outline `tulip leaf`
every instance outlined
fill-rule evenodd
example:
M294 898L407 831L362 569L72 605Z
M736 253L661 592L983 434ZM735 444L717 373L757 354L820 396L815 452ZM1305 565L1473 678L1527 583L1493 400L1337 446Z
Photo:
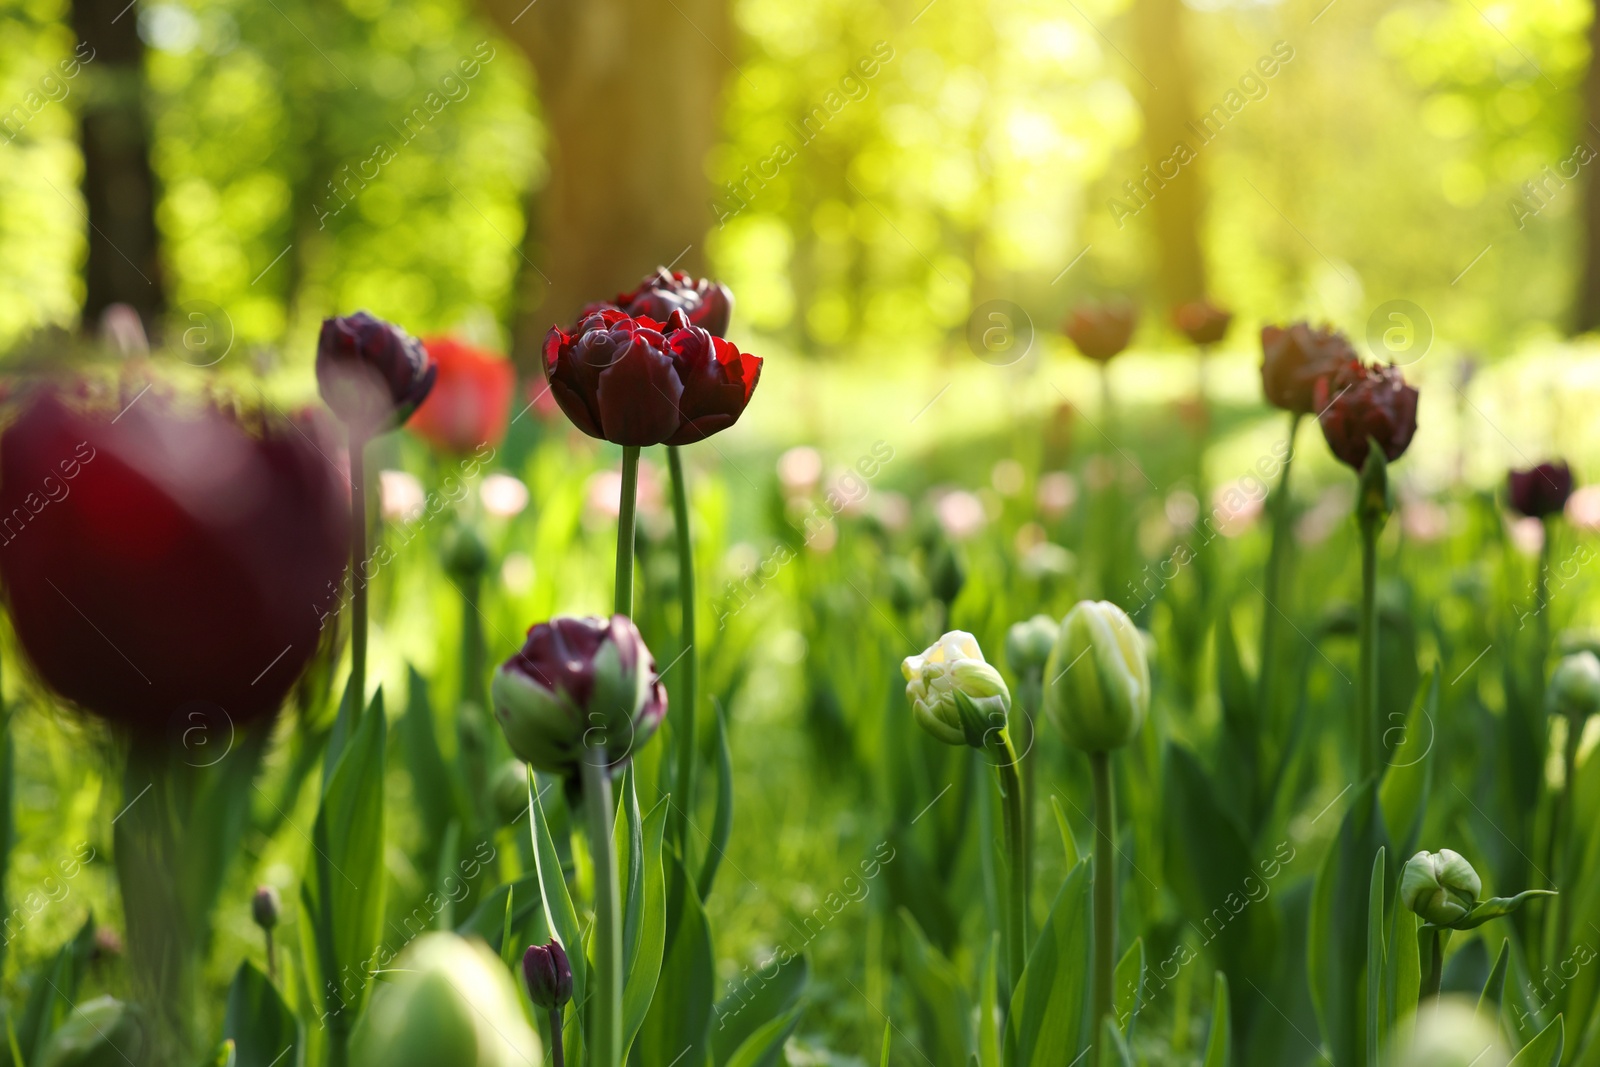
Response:
M47 968L38 972L16 1034L20 1054L24 1062L33 1063L44 1042L72 1008L94 944L96 924L91 913L75 935L63 944Z
M461 820L465 809L457 794L457 786L448 769L440 747L426 681L414 668L408 666L408 687L406 709L397 726L401 749L412 784L412 795L424 828L426 841L440 841L452 818Z
M809 965L805 955L788 955L786 949L781 949L762 964L744 971L733 990L716 1003L711 1034L711 1047L714 1063L723 1064L770 1023L793 1013L809 979Z
M234 1067L298 1067L305 1062L305 1049L301 1024L270 980L248 960L238 967L228 993L223 1036L233 1041L235 1050Z
M1519 893L1512 897L1497 897L1479 901L1467 915L1449 925L1449 929L1460 930L1473 929L1495 918L1511 914L1519 908L1528 900L1537 896L1556 896L1556 891L1532 889Z
M1509 938L1503 939L1501 948L1480 996L1476 1010L1479 1018L1491 1023L1497 1022L1503 997L1510 956L1510 943Z
M623 971L625 975L631 971L641 918L644 841L642 823L635 784L634 769L631 763L623 772L620 795L614 816L613 840L620 876L623 917L622 935Z
M892 1026L892 1020L886 1020L880 1060L880 1067L890 1067L891 1034Z
M709 843L698 878L698 889L702 900L708 899L730 834L733 814L733 787L731 757L728 741L725 714L720 702L713 697L711 702L714 709L717 762L717 785L716 806ZM683 803L691 802L685 797Z
M509 908L510 927L513 932L520 930L541 904L540 886L536 875L529 874L510 883L502 884L486 894L468 917L453 928L457 934L464 937L478 937L485 941L492 950L503 955L508 949L503 939L505 923ZM513 954L521 947L513 941L508 948Z
M531 830L533 837L535 864L541 890L541 899L547 926L564 947L573 973L573 994L571 1004L578 1005L585 1002L586 960L582 929L568 891L559 859L536 788L536 784L531 767L528 773Z
M921 1016L923 1031L932 1046L929 1052L935 1062L964 1063L973 1044L969 1026L970 1005L958 973L950 962L929 940L909 910L901 907L900 915L906 936L902 944L903 964Z
M1228 1067L1231 1059L1231 1030L1229 985L1226 976L1222 971L1216 971L1214 979L1214 991L1210 1031L1207 1041L1202 1067Z
M1429 672L1418 687L1409 715L1402 722L1396 713L1391 713L1382 735L1382 747L1388 754L1380 788L1380 798L1389 840L1395 843L1395 856L1402 857L1411 855L1416 844L1431 787L1432 751L1434 745L1439 695L1439 675L1436 669Z
M777 1058L784 1043L797 1025L802 1009L797 1006L784 1014L761 1025L727 1060L718 1061L726 1067L772 1067L779 1062Z
M1043 1067L1073 1062L1091 1042L1087 1016L1090 943L1092 939L1090 905L1090 859L1083 860L1069 873L1057 894L1048 917L1037 938L1012 998L1006 1033L1007 1063L1017 1067Z
M1366 1064L1379 1064L1378 1050L1384 1034L1383 1015L1384 996L1387 973L1384 931L1385 869L1386 849L1380 846L1372 864L1368 895L1366 957Z
M315 992L316 1014L328 1014L335 1041L348 1032L365 1001L378 952L386 892L384 794L386 722L380 687L369 710L345 747L328 782L312 831L310 851L300 891L308 985Z
M1218 784L1218 796L1226 798L1234 817L1242 826L1253 827L1257 816L1258 754L1261 742L1252 686L1243 669L1230 613L1222 611L1217 621L1214 635L1217 678L1222 717L1217 764L1229 768L1229 773Z
M999 1027L1001 1019L998 987L999 983L998 974L1001 951L999 934L991 934L989 947L985 955L980 981L978 1029L978 1053L976 1059L978 1067L1002 1067L1002 1043Z
M627 1053L645 1020L658 988L664 955L667 905L665 875L662 859L663 839L669 807L664 797L642 820L640 856L642 870L639 886L638 920L625 970L623 1005L623 1054ZM636 796L633 801L634 819L638 812Z
M1564 1017L1558 1013L1553 1020L1530 1041L1510 1060L1508 1067L1556 1067L1560 1064L1564 1046Z
M1414 1015L1421 988L1422 979L1418 932L1418 917L1405 904L1401 895L1401 885L1396 881L1389 911L1390 919L1386 950L1387 955L1385 1016L1390 1034L1390 1044L1404 1046L1408 1040L1406 1035L1414 1024Z
M334 772L338 765L349 737L353 715L350 685L354 677L347 680L323 756L323 775L322 788L325 794L328 789Z
M667 1065L681 1055L681 1064L704 1064L709 1058L709 1040L716 976L709 924L692 882L678 857L669 850L662 853L667 877L667 927L672 931L658 984L637 1037L639 1058L643 1063Z
M1134 1024L1143 1001L1146 965L1143 937L1137 937L1116 966L1113 979L1114 997L1114 1013L1123 1034L1131 1037Z
M1067 819L1062 808L1059 797L1051 795L1051 803L1062 839L1066 863L1066 869L1070 870L1076 867L1081 858L1076 842Z

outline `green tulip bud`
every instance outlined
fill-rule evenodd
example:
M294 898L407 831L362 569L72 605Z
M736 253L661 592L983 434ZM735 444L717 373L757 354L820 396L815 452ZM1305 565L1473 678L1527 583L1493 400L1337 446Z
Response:
M470 524L458 523L445 534L441 548L442 560L446 573L458 582L463 583L477 580L489 567L489 553L487 547L475 529Z
M1136 735L1149 711L1151 684L1144 638L1127 614L1111 602L1080 601L1065 617L1044 671L1044 708L1049 717L1071 745L1086 752L1104 752L1124 746Z
M1447 848L1435 853L1420 851L1407 862L1401 877L1401 896L1407 907L1428 922L1436 926L1447 927L1465 917L1472 909L1481 895L1482 883L1474 868L1459 854Z
M998 671L986 661L974 637L966 632L952 630L918 656L906 657L901 668L907 683L906 691L916 721L933 736L948 744L983 748L991 739L991 731L1004 727L1011 704L1010 692Z
M443 1063L460 1067L525 1067L543 1060L542 1042L525 1020L512 977L504 963L482 941L470 941L450 933L436 932L418 937L400 956L391 972L392 980L380 984L353 1035L352 1067L437 1067Z
M1552 711L1575 719L1582 720L1600 709L1600 660L1592 651L1583 651L1563 657L1551 676L1548 691L1548 697Z
M967 575L967 566L964 553L959 546L941 537L928 554L928 574L930 589L934 596L947 607L954 602L966 583Z
M510 825L528 810L528 788L527 765L520 760L513 758L503 763L493 774L491 792L495 811L502 825Z
M1413 1016L1415 1027L1409 1041L1401 1044L1399 1038L1383 1062L1412 1067L1507 1067L1510 1057L1491 1014L1478 1013L1474 1000L1451 995L1440 998Z
M141 1061L145 1050L144 1029L140 1019L133 1007L110 996L101 996L78 1005L52 1034L35 1061L42 1067L113 1067L118 1064Z
M1060 624L1049 615L1039 614L1027 620L1012 625L1007 632L1005 647L1007 663L1019 677L1042 673L1060 631Z

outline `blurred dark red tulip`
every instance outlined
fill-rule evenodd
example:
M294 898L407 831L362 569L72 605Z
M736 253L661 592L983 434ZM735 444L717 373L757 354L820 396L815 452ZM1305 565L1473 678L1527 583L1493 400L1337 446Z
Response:
M316 650L324 611L335 610L348 542L348 483L302 431L283 422L204 407L188 410L156 390L99 407L41 389L0 437L0 567L15 631L26 656L49 687L77 705L146 736L191 718L203 725L241 724L273 713Z
M1286 327L1269 325L1262 328L1263 361L1261 371L1264 394L1269 403L1284 410L1303 415L1318 409L1313 400L1316 382L1342 362L1357 359L1356 354L1345 335L1327 326L1312 328L1307 322L1298 322Z
M1226 333L1233 317L1231 312L1227 311L1207 300L1202 299L1180 305L1173 310L1173 324L1195 345L1211 345L1221 340Z
M512 364L502 356L449 337L429 338L423 344L438 370L431 390L407 423L409 429L443 451L468 454L484 444L498 445L507 430L516 375Z
M604 309L588 314L572 332L552 326L544 345L544 372L559 406L583 433L626 446L691 444L733 425L744 411L758 382L763 361L702 328L692 326L683 311L674 311L665 326L649 317L632 318L618 310Z
M1105 303L1088 302L1078 305L1063 323L1063 331L1085 357L1105 363L1124 350L1130 342L1137 323L1137 309L1125 300Z
M632 317L646 317L665 323L674 311L683 311L690 324L704 329L718 337L724 336L730 320L733 303L732 293L726 286L708 279L696 279L687 274L658 267L654 273L645 277L634 290L618 294L613 302L592 304L586 307L581 318L585 318L597 311L608 309L620 310Z
M1542 518L1562 512L1574 488L1574 476L1568 464L1563 461L1541 463L1527 470L1511 470L1508 475L1508 498L1513 509L1528 517Z
M351 316L324 319L316 356L316 374L322 399L352 432L367 438L403 424L428 394L437 371L422 344L400 328L360 310Z
M558 1009L572 997L573 977L569 960L561 944L553 938L547 945L533 945L526 950L523 960L524 977L533 1003L547 1010Z
M1339 459L1359 472L1368 457L1369 439L1375 440L1389 461L1399 458L1409 446L1416 429L1417 390L1406 384L1398 368L1391 365L1367 365L1355 357L1340 362L1331 372L1316 381L1314 399L1323 433L1330 448Z

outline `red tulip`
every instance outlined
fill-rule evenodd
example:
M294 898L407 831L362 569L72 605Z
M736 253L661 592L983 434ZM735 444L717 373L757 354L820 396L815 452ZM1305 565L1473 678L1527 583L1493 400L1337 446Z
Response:
M618 294L614 302L592 304L586 307L581 318L585 318L597 311L609 309L621 310L632 317L648 317L660 322L667 322L673 311L683 311L690 323L720 337L725 335L731 315L733 300L732 292L725 286L707 279L696 279L687 274L658 267L655 273L644 278L634 290Z
M450 337L425 339L424 346L437 367L437 376L432 388L407 424L408 428L444 452L469 453L485 443L497 446L506 433L516 373L509 360Z
M1365 463L1369 449L1369 439L1375 440L1389 462L1398 459L1409 446L1416 429L1417 390L1406 384L1398 368L1391 365L1367 365L1355 357L1341 362L1315 384L1314 397L1320 424L1329 447L1340 460L1359 472Z
M1137 311L1132 304L1125 301L1106 303L1084 303L1075 308L1063 325L1063 331L1085 357L1105 363L1124 350L1130 342L1137 323Z
M588 314L573 332L552 326L544 345L544 372L561 410L586 434L626 446L693 444L734 424L745 409L758 382L763 361L702 328L691 325L683 311L674 311L665 326L649 317L632 318L617 310L606 309Z
M1511 470L1508 475L1508 496L1511 506L1525 517L1542 518L1562 512L1574 488L1574 476L1568 464L1563 461L1541 463L1527 470Z
M1231 313L1205 299L1201 299L1180 305L1173 312L1173 320L1176 327L1195 345L1211 345L1221 340L1226 333L1233 317Z
M66 699L117 724L145 733L181 725L196 713L240 723L273 714L316 650L324 612L335 608L349 540L348 484L302 430L279 421L206 407L190 410L156 392L135 397L123 408L80 403L48 390L35 394L0 439L0 571L19 643L42 679Z
M322 399L352 432L364 438L392 429L404 423L429 393L436 372L423 345L400 328L360 310L351 316L325 319L320 332L316 360L316 373Z
M1262 328L1263 361L1261 371L1264 393L1269 403L1284 410L1305 415L1322 406L1313 404L1316 381L1343 362L1357 359L1356 353L1343 334L1327 326L1313 329L1307 322L1298 322L1288 327L1269 325Z

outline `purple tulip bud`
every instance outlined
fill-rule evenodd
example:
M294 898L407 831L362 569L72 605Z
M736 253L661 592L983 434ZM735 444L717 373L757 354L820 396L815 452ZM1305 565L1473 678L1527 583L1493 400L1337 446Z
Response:
M324 319L318 343L316 373L322 398L353 433L370 436L401 426L429 393L438 369L420 341L393 325L360 310L351 316Z
M1561 513L1574 489L1574 476L1568 464L1563 461L1541 463L1527 470L1511 470L1508 476L1508 496L1511 507L1524 516L1542 518Z
M255 923L263 929L269 931L277 925L281 914L281 899L277 890L269 885L263 885L257 889L252 898L252 915Z
M546 946L532 945L524 953L522 966L530 997L534 1004L548 1010L558 1010L571 998L573 987L573 976L568 958L561 944L553 938Z

